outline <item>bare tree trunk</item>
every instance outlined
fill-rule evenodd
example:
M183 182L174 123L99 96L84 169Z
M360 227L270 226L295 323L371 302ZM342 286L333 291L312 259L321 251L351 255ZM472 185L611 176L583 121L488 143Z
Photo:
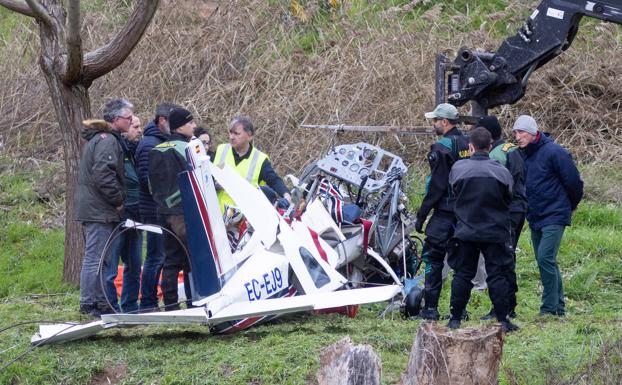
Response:
M87 88L79 83L68 85L63 82L65 49L63 40L65 36L63 28L66 19L66 15L61 2L51 1L46 4L50 17L50 23L44 23L39 21L41 46L40 66L45 77L60 128L59 132L62 137L65 171L66 192L65 197L65 253L63 273L63 280L78 285L84 247L84 239L81 224L75 220L74 209L74 198L79 167L82 150L82 141L80 134L83 119L91 116L90 103Z
M58 116L59 121L67 125L61 129L64 147L65 178L66 182L65 207L65 253L63 273L63 281L78 284L84 248L84 238L81 223L75 220L74 207L75 192L77 184L77 179L82 151L83 141L80 136L83 118L91 116L89 99L87 91L83 86L79 85L68 87L61 83L58 78L52 81L48 81L50 92L56 94L53 98L57 115L60 110L63 117Z
M67 0L69 15L65 10L63 0L0 0L0 6L33 18L38 22L41 45L40 65L46 79L58 121L63 142L66 181L65 224L65 255L63 277L65 281L78 284L84 247L84 239L81 224L75 220L74 209L75 191L83 143L80 134L83 119L91 116L88 88L94 80L113 70L125 60L140 40L158 8L159 0L136 0L134 9L126 23L109 43L84 55L80 33L80 0Z
M498 373L502 355L504 335L500 326L492 325L477 329L473 328L460 329L455 331L431 322L423 322L419 328L410 355L406 373L402 375L402 385L463 385L498 384Z

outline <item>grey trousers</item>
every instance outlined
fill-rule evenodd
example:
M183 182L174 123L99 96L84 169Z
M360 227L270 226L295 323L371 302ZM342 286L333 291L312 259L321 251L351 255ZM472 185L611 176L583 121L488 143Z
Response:
M85 234L85 253L83 258L82 269L80 275L80 305L91 305L106 304L106 300L102 288L99 266L105 246L117 223L84 222L83 226ZM107 255L104 259L101 271L106 272L110 256L111 246L109 246Z

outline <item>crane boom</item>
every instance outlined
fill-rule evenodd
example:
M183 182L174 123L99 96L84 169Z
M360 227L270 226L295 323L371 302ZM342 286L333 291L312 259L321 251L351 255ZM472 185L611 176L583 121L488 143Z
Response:
M570 47L578 30L580 20L585 16L615 23L622 24L622 0L593 1L567 0L543 0L534 11L515 35L505 39L496 52L481 52L462 47L453 62L444 54L437 55L436 64L436 100L437 104L447 101L457 106L472 102L472 115L484 115L487 109L501 105L514 103L523 97L530 75L537 69L559 55Z

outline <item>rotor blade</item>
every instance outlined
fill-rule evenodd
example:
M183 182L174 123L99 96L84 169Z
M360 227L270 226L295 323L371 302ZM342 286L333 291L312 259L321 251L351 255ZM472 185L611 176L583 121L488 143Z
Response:
M317 129L326 129L341 132L345 131L362 132L383 132L396 134L417 135L431 135L435 134L433 128L428 126L413 126L409 127L399 126L366 126L344 125L314 125L304 124L299 127Z

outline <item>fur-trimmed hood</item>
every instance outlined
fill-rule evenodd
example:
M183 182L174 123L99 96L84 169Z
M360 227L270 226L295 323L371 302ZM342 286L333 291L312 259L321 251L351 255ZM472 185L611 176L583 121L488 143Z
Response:
M113 133L112 126L107 122L103 120L99 119L90 119L82 121L83 127L81 132L81 136L88 141L93 138L96 134L104 132L105 133Z

